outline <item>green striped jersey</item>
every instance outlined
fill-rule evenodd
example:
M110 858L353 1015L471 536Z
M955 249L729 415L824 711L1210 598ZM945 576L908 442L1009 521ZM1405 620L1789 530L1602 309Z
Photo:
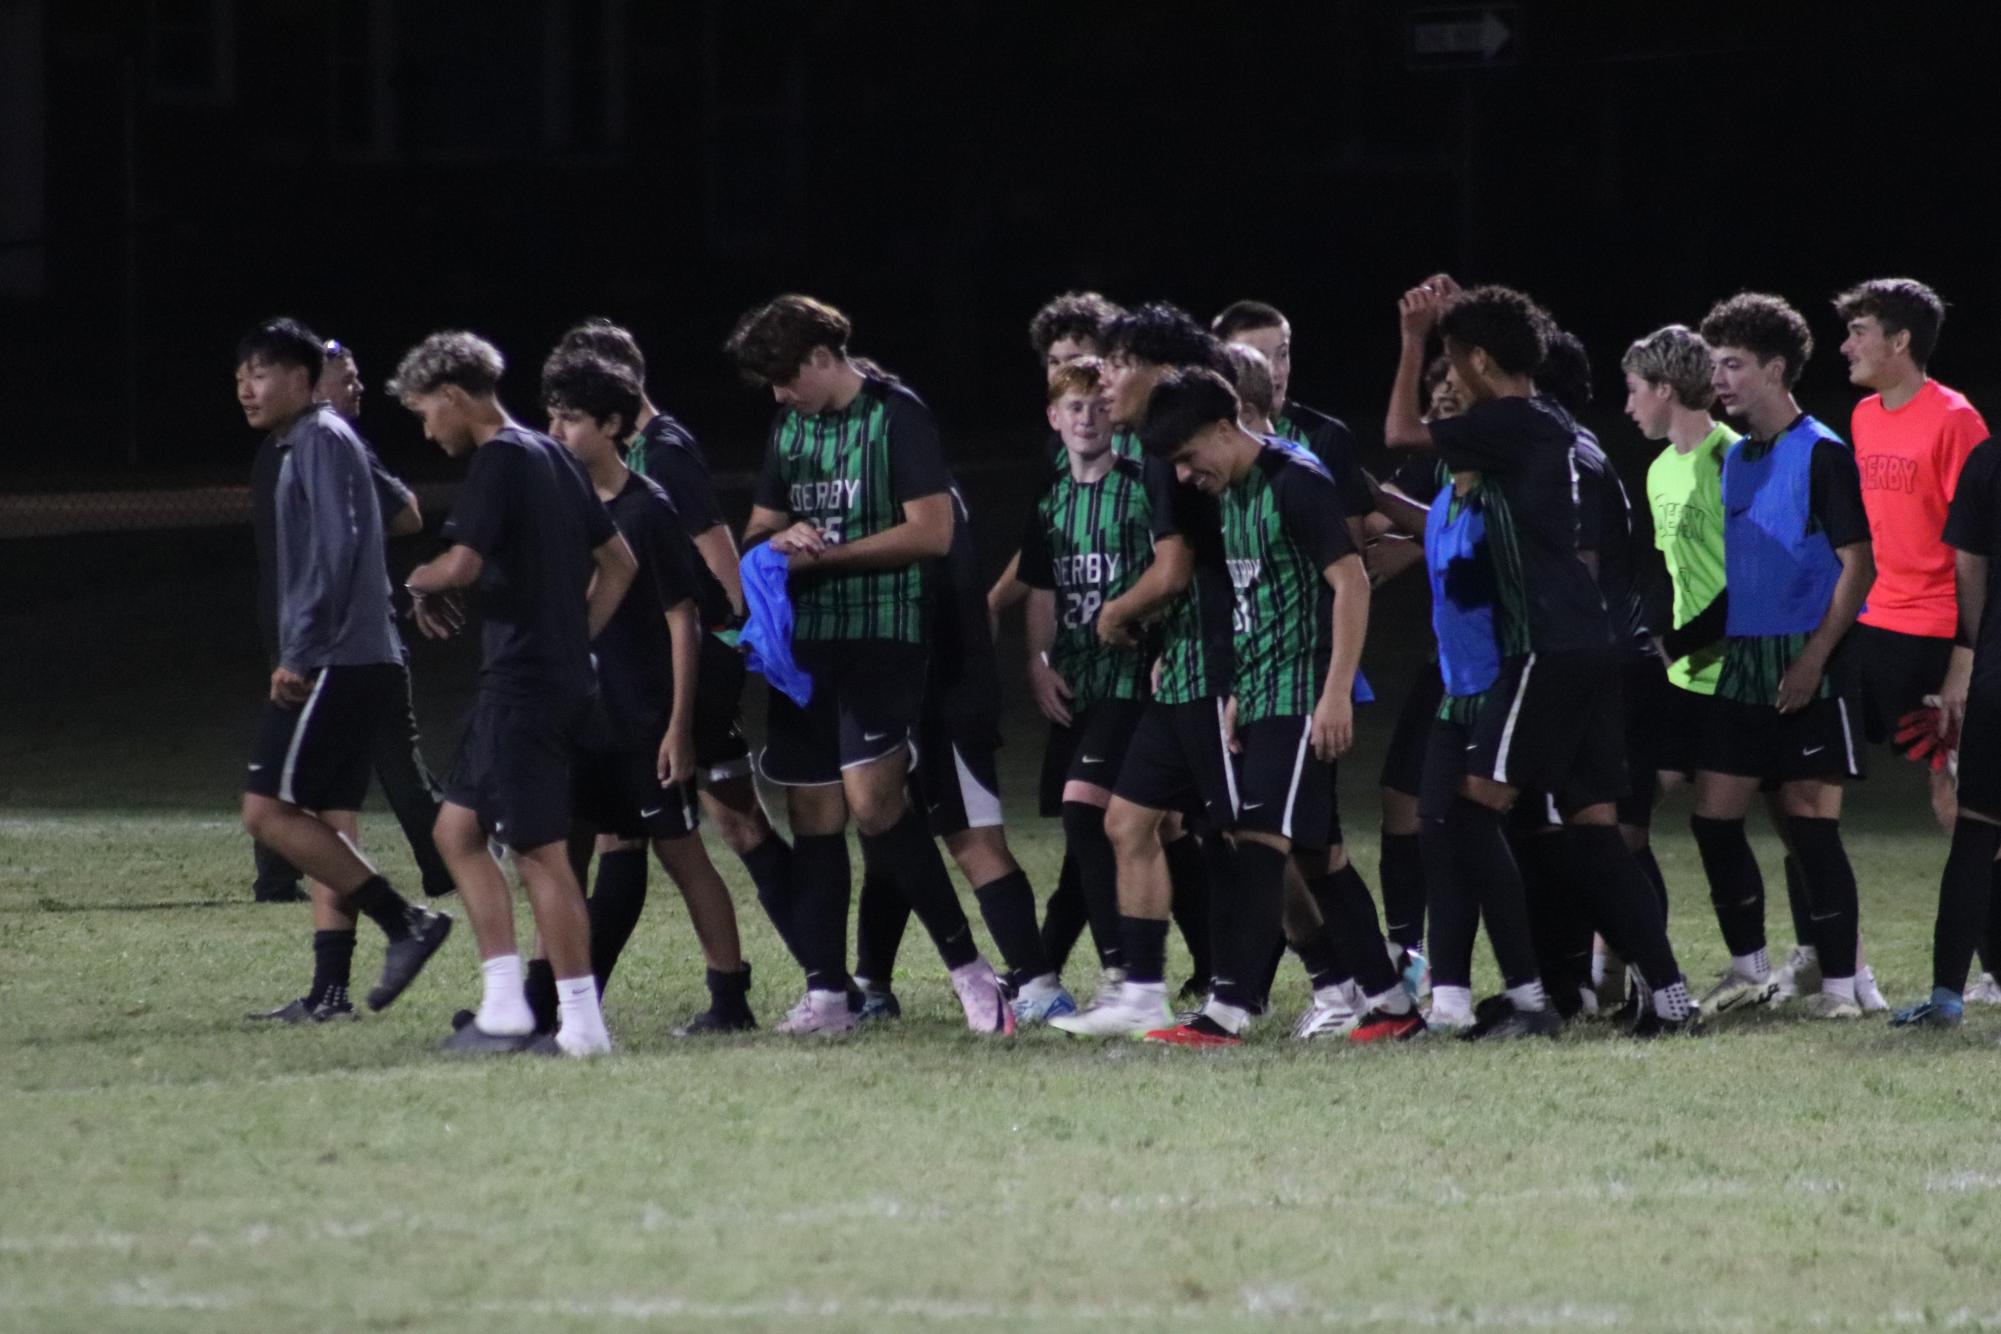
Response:
M1221 516L1217 501L1191 486L1174 483L1168 514L1157 536L1176 536L1187 543L1194 559L1191 585L1166 613L1162 633L1159 675L1153 698L1163 704L1179 704L1228 695L1232 676L1232 592L1224 554ZM1150 460L1148 466L1166 469L1170 466Z
M1225 555L1234 593L1233 639L1234 684L1240 724L1275 716L1303 716L1312 712L1324 688L1332 645L1331 592L1322 571L1355 551L1340 513L1339 490L1318 461L1294 444L1267 443L1245 476L1225 490L1220 499Z
M1091 483L1076 480L1066 465L1034 505L1021 545L1020 578L1031 587L1052 590L1056 596L1057 627L1048 662L1070 686L1073 712L1108 699L1142 698L1153 658L1150 650L1108 648L1097 637L1096 624L1103 604L1124 594L1152 563L1157 483L1149 483L1160 475L1129 459L1116 459L1107 475ZM1162 511L1172 498L1162 494Z
M905 503L950 491L951 479L943 460L934 419L922 401L899 381L867 376L860 393L844 408L808 415L783 410L774 421L755 503L814 524L831 543L851 542L882 532L903 521ZM890 569L827 573L795 572L790 581L795 641L844 641L874 639L922 643L927 585L924 561Z

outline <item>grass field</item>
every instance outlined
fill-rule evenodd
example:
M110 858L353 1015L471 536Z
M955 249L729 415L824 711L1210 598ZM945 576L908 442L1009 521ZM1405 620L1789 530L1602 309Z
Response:
M258 673L239 643L178 612L193 576L140 599L0 615L0 642L46 644L36 655L0 654L0 801L0 1330L134 1330L775 1328L779 1329L1391 1327L1761 1329L2001 1326L2000 1011L1943 1036L1759 1015L1700 1040L1640 1046L1581 1025L1557 1043L1486 1049L1445 1042L1371 1051L1290 1043L1275 1024L1241 1051L1211 1053L1078 1045L1040 1031L1003 1043L964 1034L936 957L913 932L898 985L910 1016L891 1029L831 1042L676 1043L666 1029L700 1003L700 965L674 893L661 882L607 1004L620 1052L601 1062L448 1063L430 1049L477 982L469 939L459 936L391 1013L353 1025L274 1032L238 1017L296 994L306 962L304 910L247 903L248 856L229 799ZM1895 1000L1927 987L1931 905L1945 844L1927 825L1916 774L1881 757L1850 824L1871 959ZM1684 964L1704 977L1723 960L1680 805L1671 805L1660 841ZM797 985L738 868L718 853L744 912L760 1017L776 1019ZM1343 784L1360 863L1374 882L1373 757L1387 719L1377 715ZM1053 825L1023 817L1012 837L1045 892L1059 853ZM414 879L391 821L372 813L366 831L393 876ZM1017 717L1006 779L1025 794L1034 727ZM1281 1015L1305 1001L1291 965L1281 974ZM123 625L116 652L95 652L92 624ZM365 933L356 976L371 976L380 947ZM450 691L421 703L428 717L454 717ZM183 666L164 676L133 667L170 658Z

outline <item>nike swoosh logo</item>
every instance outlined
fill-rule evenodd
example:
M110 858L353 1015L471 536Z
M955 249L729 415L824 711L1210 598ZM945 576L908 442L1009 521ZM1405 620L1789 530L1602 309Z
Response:
M642 819L650 819L660 814L662 808L655 808L650 810L643 810L640 812Z
M1099 764L1104 762L1104 757L1100 756L1087 756L1082 756L1080 762L1084 764Z
M249 771L253 772L260 771L264 766L260 763L252 763L247 766Z
M1251 810L1260 808L1266 803L1260 802L1246 802L1242 804L1242 810Z
M1810 756L1820 752L1826 749L1825 744L1813 747L1803 748L1802 753L1803 756Z
M888 734L887 732L882 732L878 733L864 733L862 739L866 742L874 742L886 738Z

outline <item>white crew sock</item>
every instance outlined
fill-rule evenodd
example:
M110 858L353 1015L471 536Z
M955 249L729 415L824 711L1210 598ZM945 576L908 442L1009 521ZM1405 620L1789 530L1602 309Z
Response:
M1019 999L1032 1003L1041 1003L1053 999L1061 989L1060 977L1053 972L1029 980L1023 983L1018 990Z
M1849 1003L1857 1003L1855 976L1851 975L1844 978L1823 977L1822 986L1823 993L1834 996Z
M497 1036L522 1036L534 1031L534 1018L524 996L523 964L518 953L487 959L482 962L483 996L474 1022L482 1032Z
M609 1039L602 1016L594 976L587 974L581 977L557 980L558 1020L557 1042L568 1054L582 1054L609 1049Z
M1121 982L1118 1002L1123 1008L1152 1011L1165 1007L1167 995L1167 985L1164 980L1157 982L1140 982L1126 980Z
M1366 1010L1378 1010L1386 1014L1400 1016L1409 1014L1413 1008L1413 1003L1407 991L1400 984L1378 995L1364 997Z
M1527 1012L1541 1011L1547 1007L1547 997L1542 983L1539 979L1520 986L1506 988L1505 993L1507 997L1517 1010Z
M1731 955L1732 970L1740 976L1755 981L1763 982L1770 977L1771 967L1767 949L1762 947L1747 955Z
M1240 1007L1219 1001L1212 996L1205 1004L1201 1013L1233 1036L1241 1035L1248 1025L1249 1019L1248 1011Z
M1463 1021L1470 1024L1473 1018L1471 989L1467 987L1433 985L1431 1015L1438 1021Z

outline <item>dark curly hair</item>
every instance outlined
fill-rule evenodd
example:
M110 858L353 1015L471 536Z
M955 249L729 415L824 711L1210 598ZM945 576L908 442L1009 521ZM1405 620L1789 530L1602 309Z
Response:
M847 316L833 306L802 294L785 294L742 315L723 346L747 382L759 385L785 385L793 380L815 348L825 347L837 355L845 355L852 326Z
M1166 302L1150 302L1120 316L1107 331L1106 356L1123 356L1163 367L1196 366L1208 368L1228 380L1233 372L1218 339L1202 328L1184 309Z
M1551 325L1548 317L1527 294L1506 287L1489 284L1462 292L1446 308L1439 321L1440 335L1468 347L1480 347L1503 372L1512 375L1533 375L1538 371L1546 354Z
M1742 292L1713 306L1700 325L1700 336L1713 349L1735 347L1751 352L1762 366L1775 358L1785 359L1785 382L1788 388L1796 384L1814 348L1813 336L1805 318L1781 297L1767 293Z
M1144 452L1158 459L1169 460L1200 431L1218 422L1237 423L1241 402L1226 377L1204 366L1183 366L1168 370L1151 389L1139 433Z
M1945 316L1945 303L1928 285L1911 278L1884 278L1863 282L1837 296L1833 302L1844 322L1863 317L1875 316L1887 336L1906 331L1910 334L1909 354L1918 367L1926 366L1935 347Z
M1054 298L1041 307L1031 319L1028 329L1029 342L1038 357L1045 357L1053 344L1064 339L1088 339L1102 351L1106 346L1106 335L1111 324L1123 314L1122 309L1096 291L1066 292Z
M1544 359L1534 376L1538 390L1574 415L1581 413L1593 398L1592 368L1587 350L1577 335L1558 329L1549 339Z
M602 426L614 415L620 418L622 431L631 432L641 410L641 384L629 366L583 347L556 351L544 364L541 383L544 406L551 411L581 411Z

